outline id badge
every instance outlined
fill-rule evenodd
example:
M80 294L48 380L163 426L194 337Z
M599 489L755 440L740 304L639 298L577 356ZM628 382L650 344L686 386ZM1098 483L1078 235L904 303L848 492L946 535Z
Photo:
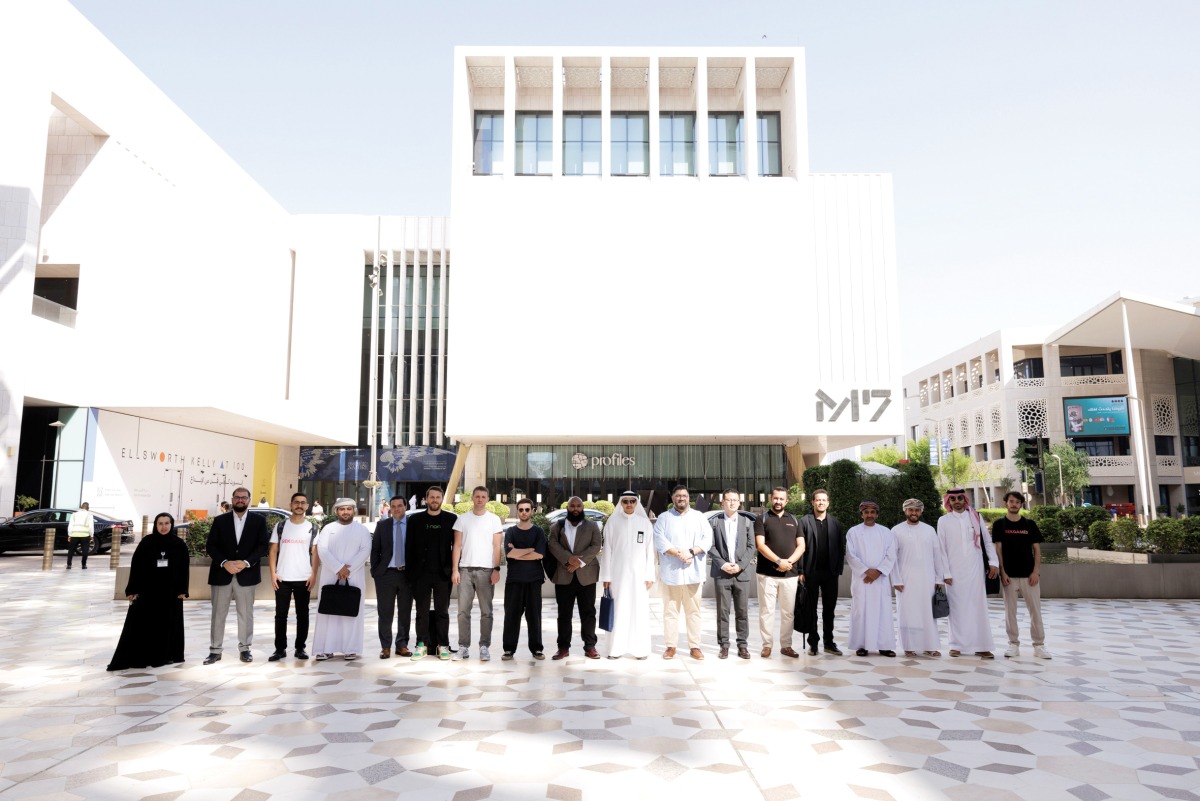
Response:
M638 531L637 536L637 543L641 544L644 543L644 531Z
M164 568L168 567L168 561L165 554L164 552L157 561L157 568Z

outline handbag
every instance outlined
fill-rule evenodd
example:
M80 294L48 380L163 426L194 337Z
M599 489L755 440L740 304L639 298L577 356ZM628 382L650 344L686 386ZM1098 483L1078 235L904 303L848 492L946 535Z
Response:
M346 580L344 585L340 579L337 583L322 586L319 599L318 613L329 615L355 617L359 614L361 603L361 589L352 585Z
M797 580L796 596L794 605L793 628L795 632L805 634L809 633L809 617L807 608L808 592L806 584ZM814 595L814 604L815 606L816 595Z
M937 587L932 595L932 614L934 619L944 618L949 616L949 603L947 594L943 588Z
M610 632L613 630L615 617L614 601L610 587L605 589L600 601L599 618L599 626L602 630Z

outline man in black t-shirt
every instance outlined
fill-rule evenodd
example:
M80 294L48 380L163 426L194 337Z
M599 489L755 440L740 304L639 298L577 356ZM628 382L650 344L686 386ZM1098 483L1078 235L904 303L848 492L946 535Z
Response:
M529 499L521 499L516 506L518 523L504 531L503 549L507 562L504 605L505 616L502 635L503 661L512 661L518 644L522 615L526 620L528 631L528 647L534 659L544 660L542 637L542 606L541 589L545 576L542 563L547 547L546 535L541 528L531 523L533 504Z
M410 659L417 661L432 653L445 662L451 658L449 646L449 604L451 588L451 559L453 540L453 527L458 515L442 509L443 491L438 487L430 487L425 495L426 509L407 518L406 555L407 569L412 572L413 597L416 608L415 621L417 644ZM432 616L430 612L431 597L433 605Z
M1036 522L1020 515L1025 500L1020 493L1013 491L1005 494L1006 516L993 523L992 536L999 562L999 572L1006 613L1006 631L1009 645L1004 656L1011 658L1019 656L1019 631L1017 621L1017 596L1019 592L1024 599L1030 619L1030 626L1035 658L1050 659L1051 655L1044 645L1044 631L1040 606L1040 578L1041 550L1039 545L1043 540Z

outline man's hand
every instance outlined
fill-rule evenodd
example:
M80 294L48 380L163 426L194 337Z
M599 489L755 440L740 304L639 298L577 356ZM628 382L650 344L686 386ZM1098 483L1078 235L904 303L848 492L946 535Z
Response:
M244 569L244 562L230 560L225 562L224 569L233 576L239 573Z
M946 586L952 586L953 584L953 579L949 578L948 577L945 581Z
M567 572L573 573L584 566L582 560L577 556L572 555L570 558L566 566Z
M271 579L271 583L274 590L279 591L279 580L276 574L272 571Z
M451 578L452 584L456 586L460 584L460 575L458 570L454 569L451 574Z
M1036 586L1039 582L1039 575L1036 569L1031 574L1028 579L1030 586Z
M786 559L781 559L777 564L776 568L778 572L786 573L792 569L793 564L790 560Z
M315 586L316 582L316 574L312 572L305 582L306 589L311 590Z
M607 581L603 582L603 584L604 589L608 590L611 586L611 582L610 581Z
M652 588L654 584L654 581L648 580L644 582L647 590L648 590ZM606 585L607 587L607 582Z
M686 552L677 549L677 557L681 562L682 564L686 566L691 564L693 560L693 555L690 551Z
M348 580L350 576L350 569L344 565L337 573L337 577L341 580Z
M1009 586L1010 582L1010 578L1005 572L1001 571L1000 574L1000 581L1003 586Z
M987 578L991 579L995 579L999 572L997 567L993 566L989 568L987 574Z
M868 568L864 574L864 583L871 584L882 575L881 572L874 568Z
M490 573L490 583L493 585L497 584L500 576L500 570L491 570Z
M726 573L731 575L735 575L741 571L740 567L732 563L727 563L720 568Z
M894 589L899 592L903 592L904 590L904 585L893 585Z

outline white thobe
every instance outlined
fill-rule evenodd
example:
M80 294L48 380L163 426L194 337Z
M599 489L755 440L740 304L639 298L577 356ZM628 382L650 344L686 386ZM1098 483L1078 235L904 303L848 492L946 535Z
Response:
M337 574L343 566L350 566L349 584L363 590L358 613L355 617L321 614L317 612L313 645L315 653L362 654L364 645L364 611L366 579L365 565L370 554L371 534L364 525L356 521L346 524L335 521L325 526L319 533L316 542L320 563L319 587L338 582Z
M982 548L986 551L990 564L996 565L998 561L987 526L982 524L971 510L960 513L949 512L938 519L937 534L945 558L948 574L953 577L953 584L946 587L950 607L949 624L949 648L956 651L969 652L993 651L994 643L989 624ZM975 544L976 526L982 529L979 533L980 545Z
M646 518L633 518L644 522L635 525L613 520L606 526L603 555L600 561L600 582L611 582L610 590L614 600L614 623L612 631L606 633L603 649L605 656L619 656L628 654L641 658L649 656L651 645L650 612L650 593L644 582L655 580L655 558L653 530ZM622 516L622 511L618 510L613 517Z
M940 645L940 633L932 612L932 595L936 585L951 577L935 529L921 521L914 525L904 521L892 528L897 544L897 561L890 577L893 586L902 586L903 590L896 590L896 601L899 641L903 651L936 651Z
M892 531L884 526L859 524L848 530L846 538L846 560L851 570L851 612L848 646L853 649L882 650L893 650L895 646L894 622L889 577L896 562L896 542ZM864 581L865 571L873 568L883 574L869 584Z

